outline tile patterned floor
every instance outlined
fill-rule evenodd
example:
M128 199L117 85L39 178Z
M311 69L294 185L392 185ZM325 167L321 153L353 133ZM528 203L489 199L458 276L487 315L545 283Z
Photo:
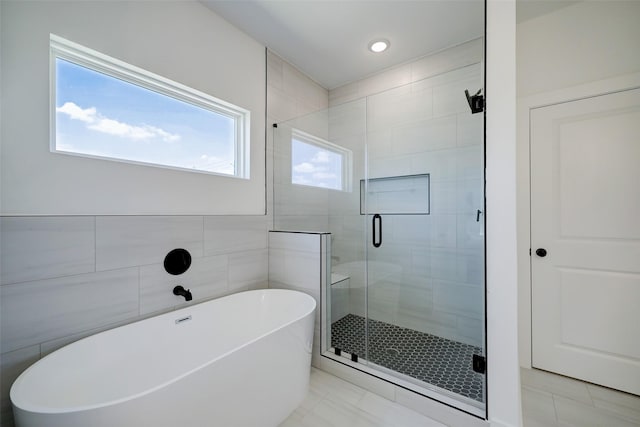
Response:
M640 427L640 397L620 392L566 377L534 369L521 369L522 403L524 427Z
M478 401L483 402L483 375L477 373L472 370L472 358L474 354L481 354L480 348L417 331L378 321L369 319L369 349L368 360L377 364L428 383ZM364 336L365 318L349 314L332 324L332 346L365 358L365 343Z
M411 410L322 371L312 368L309 391L304 402L278 427L447 427L442 424Z
M522 369L521 374L524 427L640 427L640 397L627 394L538 370ZM278 427L445 427L445 425L322 371L312 368L309 391L303 403Z

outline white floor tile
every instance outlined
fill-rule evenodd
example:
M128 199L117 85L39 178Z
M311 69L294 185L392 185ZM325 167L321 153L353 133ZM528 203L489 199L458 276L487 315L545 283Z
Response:
M354 385L339 378L320 370L312 368L309 391L304 401L279 427L445 427L444 425L405 407Z
M544 426L548 427L557 426L553 394L533 389L522 387L522 406L524 421L524 427Z
M298 427L302 425L302 423L304 415L298 410L296 410L286 419L278 426L281 427Z
M343 402L339 402L328 399L324 399L308 414L303 417L302 426L309 427L384 427L383 423L375 417L359 409L353 405Z
M444 425L434 420L429 419L422 415L414 411L383 398L373 393L367 392L358 404L360 409L374 416L384 423L385 426L406 427L445 427Z
M573 379L534 369L521 369L523 413L524 427L626 427L631 426L640 427L640 397Z
M521 377L522 385L526 387L548 392L560 396L591 405L593 404L592 400L587 389L586 384L581 381L535 369L521 369Z
M592 398L595 407L615 413L619 416L634 422L640 423L640 396L637 396L629 394L591 384L587 384L587 388Z
M323 372L319 370L314 370L312 377L312 386L320 393L325 393L325 399L332 400L338 402L344 402L354 406L363 398L366 392L365 390L341 379L329 374Z
M617 416L607 411L603 411L592 406L570 399L558 396L554 396L554 401L558 418L558 426L564 426L587 427L639 427L640 423L631 422Z

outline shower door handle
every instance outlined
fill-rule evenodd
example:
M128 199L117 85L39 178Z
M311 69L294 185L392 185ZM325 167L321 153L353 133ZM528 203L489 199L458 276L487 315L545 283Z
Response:
M373 246L377 248L381 246L382 242L382 218L380 214L374 214L372 221L372 242ZM375 225L377 221L377 226Z

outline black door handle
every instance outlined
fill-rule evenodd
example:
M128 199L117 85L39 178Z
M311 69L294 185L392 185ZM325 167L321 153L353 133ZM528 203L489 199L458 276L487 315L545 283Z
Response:
M537 248L535 252L537 256L541 257L545 257L547 254L547 250L543 248Z
M382 219L380 214L374 214L372 221L372 242L373 246L377 248L381 246L382 242ZM376 228L376 221L377 220L378 225Z

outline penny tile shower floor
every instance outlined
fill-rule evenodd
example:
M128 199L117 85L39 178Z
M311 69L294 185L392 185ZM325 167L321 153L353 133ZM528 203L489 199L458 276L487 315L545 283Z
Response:
M369 349L368 360L374 363L433 385L481 402L483 401L483 375L477 373L472 370L472 358L474 354L482 354L480 348L417 331L378 321L369 319ZM359 358L365 358L365 319L360 316L349 314L332 324L331 333L333 347L352 354L357 354Z

